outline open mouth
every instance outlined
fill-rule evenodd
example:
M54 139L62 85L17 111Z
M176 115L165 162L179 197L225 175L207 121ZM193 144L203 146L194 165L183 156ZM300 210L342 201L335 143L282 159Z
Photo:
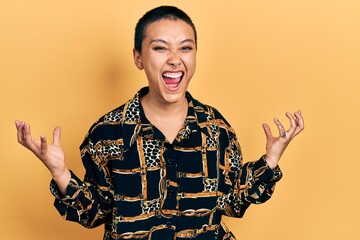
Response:
M170 90L177 90L180 85L181 81L183 77L183 72L166 72L162 74L163 79L166 87Z

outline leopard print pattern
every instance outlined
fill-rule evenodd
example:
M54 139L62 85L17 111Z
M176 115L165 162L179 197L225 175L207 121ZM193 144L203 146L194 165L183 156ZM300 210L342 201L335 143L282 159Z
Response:
M110 123L114 123L123 121L122 120L122 116L123 112L122 109L120 109L113 111L108 113L108 114L104 116L104 121Z
M231 204L232 209L235 213L239 214L240 212L241 205L243 204L242 200L240 200L238 194L232 193L233 194L228 194L228 201L233 204Z
M226 206L229 201L229 197L228 194L223 194L225 195L220 196L217 201L217 207L221 209L225 209Z
M157 198L150 201L142 201L141 205L142 207L143 214L149 214L149 213L158 211L160 208L161 198Z
M231 151L229 155L229 164L232 171L238 171L241 167L242 157L241 153L240 153L237 151Z
M213 192L217 190L218 184L218 180L216 179L204 178L204 182L203 180L204 186L204 191L209 192Z
M139 100L138 98L133 98L128 104L127 111L126 109L125 119L123 119L127 122L137 122L137 121L139 118L140 111L139 108L140 105Z
M218 139L219 131L219 126L213 123L212 122L209 126L209 130L210 128L212 138L208 137L207 140L207 148L212 149L216 148Z
M147 140L143 142L144 158L145 156L146 167L149 168L155 167L160 165L160 148L159 144L157 140Z
M108 140L103 142L102 150L102 154L108 156L109 156L110 159L119 158L121 158L123 153L123 145L121 142L119 145L119 142L115 140Z
M236 137L231 137L233 138L229 139L229 145L227 149L227 160L230 167L231 171L236 172L237 172L241 169L242 157L240 146L238 144Z

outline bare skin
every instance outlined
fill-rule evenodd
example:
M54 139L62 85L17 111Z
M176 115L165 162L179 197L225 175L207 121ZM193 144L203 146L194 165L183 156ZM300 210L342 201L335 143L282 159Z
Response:
M286 115L290 121L290 126L288 130L285 129L280 121L276 118L273 119L279 131L279 137L273 136L270 128L268 124L264 123L263 126L267 141L266 144L266 154L265 158L270 168L273 169L277 166L280 159L288 145L292 140L296 136L304 129L304 121L300 110L292 114L286 111Z
M149 121L163 133L168 142L172 143L182 127L187 114L188 104L185 95L189 83L195 71L196 65L196 51L194 30L188 24L181 20L175 20L163 19L148 25L145 36L142 43L142 52L134 50L134 62L138 69L145 71L149 85L149 93L141 99L142 106Z
M164 134L168 142L172 143L176 137L181 128L183 127L184 121L187 115L188 104L187 101L181 103L175 104L170 108L158 108L152 104L151 100L149 100L150 95L146 95L141 99L141 103L146 115L147 119Z
M32 137L29 124L25 122L21 121L16 121L15 123L17 130L17 138L18 142L26 148L33 152L42 162L46 166L50 172L54 180L63 194L66 194L66 189L71 177L71 175L65 163L65 155L63 150L60 144L60 135L61 131L60 127L55 127L53 134L53 144L48 144L45 136L43 135L40 136L40 142Z

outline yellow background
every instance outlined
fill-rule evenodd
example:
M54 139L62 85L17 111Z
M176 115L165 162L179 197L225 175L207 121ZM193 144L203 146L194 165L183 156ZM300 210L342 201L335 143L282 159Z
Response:
M265 204L250 207L243 219L225 219L238 239L317 240L360 239L360 159L359 155L360 93L360 3L356 0L307 0L241 1L237 0L209 1L186 0L182 1L122 1L118 0L94 1L0 0L0 7L0 129L1 166L0 183L0 238L8 240L37 239L102 239L102 227L92 230L86 229L77 224L62 220L52 204L53 198L48 189L51 175L34 156L19 145L16 140L15 119L25 120L31 123L34 136L44 133L51 139L53 126L62 125L62 143L67 155L68 166L81 177L84 173L78 151L78 147L91 124L100 116L132 97L138 89L147 83L143 72L137 70L132 61L133 30L138 19L148 10L161 4L176 5L189 13L198 29L198 67L189 89L196 98L219 109L237 131L246 161L258 159L264 152L265 139L261 124L265 122L271 123L276 134L272 118L277 116L288 125L284 112L301 109L306 121L306 129L290 145L281 162L284 176L271 200Z

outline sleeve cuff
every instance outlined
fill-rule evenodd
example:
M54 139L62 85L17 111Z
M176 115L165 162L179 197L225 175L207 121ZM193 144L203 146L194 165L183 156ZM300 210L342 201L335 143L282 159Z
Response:
M270 168L265 159L263 155L257 162L255 162L254 168L255 178L259 179L261 182L266 183L273 183L278 181L281 179L283 175L281 170L279 166L273 169Z
M51 180L50 185L50 191L54 196L57 200L61 200L62 202L73 201L76 197L78 192L81 188L85 187L85 184L71 171L70 170L71 176L71 178L68 185L66 189L66 193L64 196L61 192L54 180Z

